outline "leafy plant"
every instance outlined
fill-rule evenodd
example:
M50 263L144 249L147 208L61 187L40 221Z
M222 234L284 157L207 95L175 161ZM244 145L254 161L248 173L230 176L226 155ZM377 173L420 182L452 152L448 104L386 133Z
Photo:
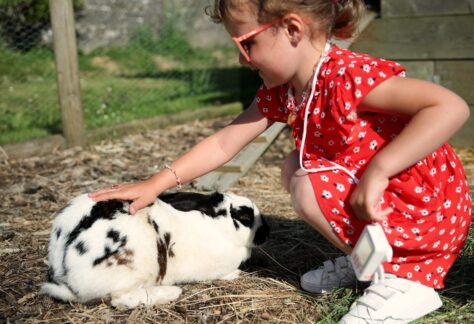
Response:
M55 78L54 61L54 55L51 49L42 47L34 48L27 52L19 52L9 47L0 40L0 52L2 53L0 56L0 75L4 76L0 83L9 80L14 80L18 82L25 82L32 78Z
M159 41L158 52L164 55L172 55L180 60L185 60L197 54L195 50L191 46L183 34L177 31L173 23L167 21L161 28L159 32Z
M155 33L150 26L143 26L137 29L130 39L129 47L142 48L150 53L159 54L165 56L171 56L175 59L182 61L184 61L192 57L196 57L199 52L191 47L184 34L178 31L175 27L173 23L165 22L163 26L161 27L158 33Z

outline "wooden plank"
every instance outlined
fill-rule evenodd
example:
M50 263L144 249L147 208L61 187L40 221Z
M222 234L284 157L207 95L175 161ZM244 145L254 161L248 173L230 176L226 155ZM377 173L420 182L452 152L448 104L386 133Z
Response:
M446 0L381 0L381 15L383 18L423 16L445 15L468 14L473 13L471 4L474 0L456 0L452 1Z
M435 67L435 61L399 61L399 63L405 67L407 72L407 77L413 78L420 79L432 82L434 81Z
M472 85L474 82L474 60L472 61L401 61L400 63L407 68L407 76L438 83L445 87L450 89L459 95L470 104L471 116L466 123L449 141L451 145L459 147L470 147L474 146L474 91L472 91Z
M464 16L449 16L410 18L374 19L350 48L356 52L364 53L366 52L376 57L381 57L398 60L454 59L474 59L474 15L468 15Z
M472 91L472 86L474 83L474 60L457 60L453 61L445 60L440 61L399 61L407 70L407 76L437 83L453 91L459 95L470 104L474 104L474 91Z
M60 135L53 135L42 138L20 143L3 145L0 149L0 161L4 160L24 158L28 157L44 155L58 149L66 147L66 141L64 137Z
M272 140L267 142L261 142L255 141L246 146L241 152L230 161L216 170L219 172L238 172L243 173L247 172L250 168L256 161L264 152L268 147ZM274 132L275 136L278 135L282 128L277 128L278 132ZM272 127L276 125L275 123Z
M471 117L470 118L462 128L450 139L449 142L452 146L459 147L474 147L474 105L471 105L470 108L471 113Z
M252 142L265 143L271 143L277 136L286 125L287 124L280 123L276 123L269 128Z
M286 124L280 123L275 123L261 135L268 140L264 142L258 140L254 141L248 145L240 152L230 161L216 170L218 172L238 172L243 173L247 172L250 168L256 161L265 151L268 147L271 142L278 136L282 129L286 127Z
M469 183L471 196L474 197L474 163L469 161L467 162L463 161L463 165L465 173ZM473 200L473 204L474 206L474 202Z
M205 175L195 180L194 185L197 188L201 190L225 190L229 187L249 170L251 167L265 151L286 125L282 123L276 123L264 132L268 134L268 142L263 142L256 140L249 144L230 161L216 170Z
M474 81L474 59L469 61L437 61L435 64L435 74L439 79L440 84L452 90L461 96L470 104L474 105L474 93L473 89Z
M260 155L263 152L260 152L259 148L267 148L263 143L254 143L252 142L239 152L240 153L230 161L224 165L216 169L216 171L221 172L238 172L242 173L248 170Z
M357 37L357 35L361 33L370 23L372 21L376 18L377 14L376 12L372 11L367 11L363 17L362 18L360 23L358 27L358 31L355 37L350 39L345 40L341 40L335 39L333 41L338 47L343 48L349 48L350 46L354 41Z
M194 181L193 186L200 190L207 191L214 191L214 190L222 192L225 191L233 185L242 175L241 173L233 172L219 172L213 171L207 175L199 178Z
M80 93L79 72L78 67L75 28L72 0L49 0L51 20L54 42L54 47L58 90L61 113L63 132L69 146L81 145L85 142L84 133L84 127L82 106Z
M250 168L258 159L264 152L273 141L286 126L286 124L280 123L275 123L263 133L248 145L238 154L230 161L224 165L216 169L217 172L231 172L246 173Z

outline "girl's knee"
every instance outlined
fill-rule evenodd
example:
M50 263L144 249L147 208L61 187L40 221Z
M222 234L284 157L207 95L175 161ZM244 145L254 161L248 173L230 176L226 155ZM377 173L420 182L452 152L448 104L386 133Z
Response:
M293 206L296 213L306 222L310 225L327 239L335 246L347 254L351 252L350 248L337 237L323 213L316 198L316 196L312 184L308 175L303 170L297 170L291 178L289 189Z
M311 182L308 176L305 172L301 171L296 171L290 181L289 190L294 208L297 213L304 218L309 218L320 217L322 214L319 207Z
M286 192L290 192L290 186L291 180L296 171L299 169L298 156L298 155L297 151L292 151L288 156L284 162L281 168L281 180L283 187L288 191Z

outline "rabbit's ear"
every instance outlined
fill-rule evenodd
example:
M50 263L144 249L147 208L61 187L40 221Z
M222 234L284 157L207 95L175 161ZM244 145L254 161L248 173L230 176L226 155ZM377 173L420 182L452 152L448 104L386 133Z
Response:
M261 224L258 228L256 232L254 237L253 242L256 246L261 245L266 242L270 232L270 229L267 223L263 217L261 217Z

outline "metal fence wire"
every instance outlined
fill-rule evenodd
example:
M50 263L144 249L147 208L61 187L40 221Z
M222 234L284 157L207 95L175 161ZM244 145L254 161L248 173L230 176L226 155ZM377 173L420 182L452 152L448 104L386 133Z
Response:
M43 32L47 30L49 24L48 20L49 16L39 7L26 2L0 0L0 77L0 143L7 143L23 139L21 133L30 134L30 137L36 137L43 136L49 133L60 132L60 120L55 80L54 57L51 49L42 45Z
M202 47L190 43L190 35L200 32L192 28L192 23L197 24L195 18L206 19L202 10L207 1L177 0L187 2L184 17L177 4L164 0L143 0L130 2L126 0L74 0L75 26L79 51L79 70L82 104L86 130L123 123L138 119L241 100L244 96L251 97L257 85L246 82L246 88L242 88L242 78L248 78L238 65L236 51L230 44L217 40ZM61 133L61 121L56 82L56 76L48 0L0 0L0 144L12 143L53 134Z

